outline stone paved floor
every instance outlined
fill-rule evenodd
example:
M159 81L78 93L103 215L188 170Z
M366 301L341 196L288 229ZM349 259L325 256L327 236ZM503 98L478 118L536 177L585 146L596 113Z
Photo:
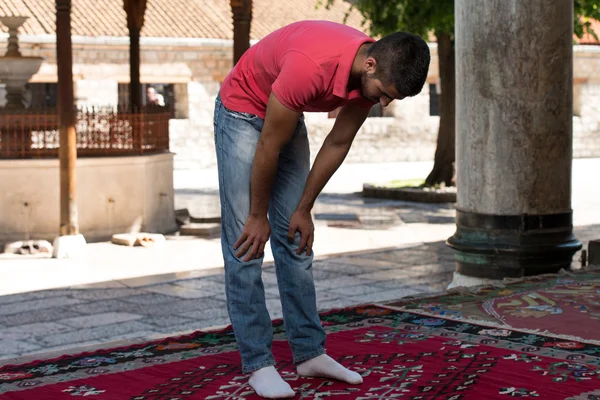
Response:
M90 285L84 288L71 288L27 293L0 297L0 358L8 358L43 351L51 351L124 339L180 333L202 328L228 324L225 301L222 268L199 271L185 279L150 285L144 278ZM332 258L315 262L314 271L320 310L395 299L412 294L443 290L450 281L453 269L452 254L441 242ZM268 307L272 318L282 317L274 267L266 264L263 274Z

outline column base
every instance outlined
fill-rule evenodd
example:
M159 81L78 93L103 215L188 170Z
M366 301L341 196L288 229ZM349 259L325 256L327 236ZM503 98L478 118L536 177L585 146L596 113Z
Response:
M483 286L497 284L502 284L504 280L496 279L491 279L475 277L467 276L455 271L453 275L453 279L447 288L449 290L458 287L468 287Z
M493 215L456 211L457 231L446 243L455 251L456 271L463 276L496 280L551 273L570 268L574 254L582 248L582 244L573 236L572 212L558 214L536 215Z
M86 245L86 241L83 235L78 234L76 235L66 235L60 236L55 239L53 243L53 258L80 258L85 255Z

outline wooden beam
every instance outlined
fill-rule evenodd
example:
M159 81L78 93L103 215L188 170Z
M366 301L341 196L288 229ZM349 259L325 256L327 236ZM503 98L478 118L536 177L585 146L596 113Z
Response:
M75 123L76 119L76 113L74 101L72 63L71 18L70 19L71 0L56 0L56 35L57 41L56 50L58 77L58 105L59 127L59 153L60 175L60 235L75 235L79 233L76 197L76 172L75 168L77 156Z
M242 56L250 47L250 36L252 16L252 0L230 0L233 16L234 49L234 66Z
M140 111L142 104L142 96L140 80L140 34L144 24L144 18L147 2L146 0L124 0L124 6L127 16L127 23L130 39L130 104L133 110Z

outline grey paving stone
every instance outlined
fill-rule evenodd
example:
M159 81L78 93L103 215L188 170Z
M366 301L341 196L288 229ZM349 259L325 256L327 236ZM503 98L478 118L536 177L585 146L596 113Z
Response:
M165 315L163 316L157 316L142 318L139 322L158 327L165 328L180 325L192 324L197 321L195 319L177 315Z
M358 278L355 276L345 276L341 277L329 279L317 280L315 282L315 286L317 290L327 290L332 289L337 287L350 286L355 286L367 283L362 278Z
M220 293L225 291L225 287L224 283L215 282L215 281L203 278L194 279L178 281L173 285L196 290L204 290L213 293Z
M38 343L45 347L54 347L69 344L75 345L81 342L88 342L94 340L110 341L118 339L137 337L141 337L150 333L156 333L151 325L141 323L137 321L128 322L78 330L70 332L44 336L39 338Z
M80 316L80 314L75 311L69 306L57 307L45 308L9 315L0 315L0 324L7 327L18 325L24 325L34 323L39 323L52 321L56 321L62 319Z
M348 299L335 299L337 300L332 300L323 302L317 304L317 308L319 312L321 312L328 311L332 309L345 308L350 306L353 305Z
M209 275L203 278L210 281L217 282L223 285L225 284L225 278L224 271L222 274L214 275Z
M85 316L81 316L59 320L56 322L75 328L86 328L107 325L140 319L143 316L126 313L122 313L110 312L108 313L103 313Z
M31 343L19 340L0 340L0 356L4 358L4 357L8 357L17 356L24 353L38 350L42 348L39 344Z
M403 268L399 268L390 270L378 271L365 274L357 275L356 278L363 279L366 281L376 282L397 279L407 278L419 276L433 276L440 273L446 272L447 270L438 264L431 264L429 265L421 265L413 267Z
M80 315L91 315L112 312L128 312L136 314L130 310L136 310L141 308L146 309L148 307L140 307L133 303L128 303L120 299L112 299L106 300L85 303L72 306L71 310L78 313Z
M148 316L159 315L167 315L178 314L208 308L226 307L225 302L220 300L209 298L187 300L176 299L165 303L148 305L133 303L115 299L73 306L74 310L83 314L94 314L110 312L121 312Z
M208 320L213 319L224 318L228 317L227 307L219 307L217 308L207 308L199 309L194 311L186 312L180 316L185 317L198 321Z
M177 301L178 297L161 294L155 293L146 293L129 297L123 298L123 301L143 305L151 305L164 304Z
M149 287L145 289L148 292L156 293L179 298L192 299L196 299L206 297L211 297L219 293L218 292L205 290L206 289L194 289L173 284L163 284Z
M331 290L317 290L316 293L316 297L317 303L320 303L326 301L334 300L339 298L343 296L338 293L336 293Z
M49 335L70 331L74 328L65 325L53 322L44 322L42 323L35 323L31 324L14 326L9 328L2 329L0 332L0 340L9 341L14 340L14 341Z
M31 301L42 298L57 297L63 295L63 293L54 293L54 291L38 291L34 292L31 292L0 296L0 306L14 303Z
M118 281L107 281L105 282L77 285L69 287L69 289L110 289L123 288L128 287L122 283Z
M331 293L339 296L340 297L356 296L365 295L378 292L383 291L382 287L374 285L358 285L356 286L351 286L339 287L330 289Z
M282 307L280 299L269 299L265 301L266 303L267 308L272 318L279 318L281 315L282 311ZM279 316L274 316L274 314L278 315Z
M398 268L398 263L370 258L363 258L356 256L352 257L332 258L326 261L324 268L333 271L344 270L344 267L351 271L347 268L355 267L359 272L384 270Z
M0 306L0 315L7 315L19 313L22 313L45 308L56 307L79 304L83 302L80 300L62 296L57 297L53 297L33 300L14 303L6 304Z
M68 295L73 298L92 301L99 300L107 299L122 298L136 295L146 293L140 289L135 289L123 287L123 288L94 289L76 290L71 290Z
M389 301L421 293L423 293L413 288L403 287L400 288L376 292L363 295L353 296L349 296L348 300L357 304L365 304L377 302L382 302Z
M348 276L361 274L376 271L371 266L345 265L340 263L332 262L336 260L331 261L323 262L318 265L317 268L331 271L343 276Z
M409 287L414 288L417 290L424 290L423 293L430 292L437 292L446 290L449 284L452 280L452 272L435 276L406 278L394 280L381 281L376 283L375 285L384 289L396 289L400 287Z
M186 323L174 325L167 327L156 327L157 331L163 333L168 334L174 336L181 334L185 334L200 330L204 330L218 326L228 325L231 323L227 317L219 317L210 319L198 321L191 321L190 323Z
M347 275L340 271L332 270L328 270L320 268L313 266L313 278L316 280L336 279L344 276Z

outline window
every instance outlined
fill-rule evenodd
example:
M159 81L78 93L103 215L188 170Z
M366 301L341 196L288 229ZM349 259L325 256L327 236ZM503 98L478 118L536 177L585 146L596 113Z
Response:
M147 94L149 88L154 88L155 91L161 99L161 104L164 100L164 106L171 111L174 118L175 106L175 93L173 84L153 83L145 83L141 84L142 98L142 107L146 107L151 105ZM130 105L130 95L129 90L130 86L129 83L118 83L118 106L122 108L128 108Z
M25 87L26 91L25 96L30 108L53 108L57 107L58 97L58 83L40 83L36 82L34 83L27 83Z
M438 85L436 84L429 84L430 104L430 115L433 116L439 116L440 114L440 93L438 90Z

